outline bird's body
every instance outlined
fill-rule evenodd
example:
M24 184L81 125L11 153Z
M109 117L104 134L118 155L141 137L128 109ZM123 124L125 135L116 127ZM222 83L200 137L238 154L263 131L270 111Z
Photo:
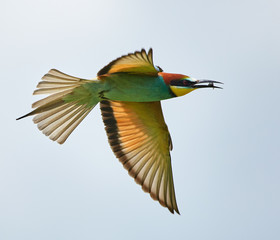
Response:
M149 102L158 101L170 98L174 96L168 87L165 83L163 77L159 75L157 76L145 76L136 74L118 73L104 78L100 81L104 83L104 97L108 99L117 101L144 102ZM103 83L100 84L103 85Z
M121 73L117 73L109 76L104 76L99 79L95 79L91 82L89 82L81 86L87 89L92 96L99 96L100 100L105 99L117 101L142 102L149 102L158 101L170 98L175 97L165 83L162 76L146 76L133 74Z
M158 201L172 212L179 212L176 201L171 166L170 151L172 147L171 138L163 117L160 101L166 99L184 95L198 88L207 87L217 87L212 84L217 82L208 80L202 81L196 80L186 75L178 74L164 73L161 68L154 66L151 48L148 53L144 50L123 56L113 61L99 71L96 78L89 80L74 77L53 69L45 74L33 94L50 94L50 96L36 102L32 106L35 110L19 118L35 115L33 120L43 132L53 140L62 144L90 111L99 103L109 142L114 153L138 184L142 185L144 191L149 192L152 198ZM209 83L209 85L199 85L202 83Z

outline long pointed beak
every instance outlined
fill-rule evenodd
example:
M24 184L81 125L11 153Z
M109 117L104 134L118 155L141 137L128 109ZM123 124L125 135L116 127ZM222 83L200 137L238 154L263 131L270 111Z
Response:
M206 80L202 79L204 80L197 80L196 84L195 82L194 85L191 87L196 88L214 88L212 89L217 88L222 89L222 87L217 86L213 85L216 83L217 84L222 84L224 83L212 80ZM206 84L208 85L205 85Z

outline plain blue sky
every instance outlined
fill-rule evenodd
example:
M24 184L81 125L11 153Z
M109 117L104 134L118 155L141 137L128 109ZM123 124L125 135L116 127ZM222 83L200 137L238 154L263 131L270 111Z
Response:
M0 240L127 239L233 239L280 239L280 195L279 190L280 174L280 109L279 84L280 68L280 4L277 0L208 1L204 0L186 1L135 1L45 0L2 0L0 4L0 37L1 101L0 216ZM198 79L214 79L225 83L223 90L202 89L183 97L163 102L164 115L173 139L172 164L177 200L181 216L171 214L141 190L116 159L110 149L101 119L99 107L95 108L62 146L50 140L39 131L30 118L19 121L14 120L31 110L31 104L39 98L31 95L41 77L52 67L78 77L93 78L104 65L121 55L143 48L154 48L154 62L168 72L187 74Z

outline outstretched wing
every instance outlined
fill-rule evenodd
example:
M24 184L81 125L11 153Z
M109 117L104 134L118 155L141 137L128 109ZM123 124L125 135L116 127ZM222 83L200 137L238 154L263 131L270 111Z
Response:
M172 146L170 135L167 127L164 121L160 102L145 102L147 103L110 101L105 100L101 102L101 106L102 115L110 145L117 158L121 161L123 165L138 184L142 185L142 189L146 192L149 192L152 198L159 201L161 205L168 208L172 213L179 212L176 202L172 173L170 153Z
M147 75L156 76L160 71L161 73L162 69L158 67L155 67L153 63L153 53L151 48L148 52L148 53L143 49L140 51L136 51L136 52L125 55L111 62L99 71L97 75L100 76L105 74L120 73L142 74Z

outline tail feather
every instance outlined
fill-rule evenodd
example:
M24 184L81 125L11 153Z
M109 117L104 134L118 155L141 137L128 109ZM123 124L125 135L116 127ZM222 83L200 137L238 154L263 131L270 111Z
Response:
M45 78L45 76L55 77L71 80L72 80L76 81L80 79L80 78L75 77L64 73L56 69L51 69L47 74L42 77ZM58 78L54 78L56 79Z
M50 116L54 116L56 114L60 112L63 113L65 110L66 109L74 105L75 105L74 101L73 103L69 103L62 106L46 112L40 113L42 114L37 115L33 118L33 122L36 124L50 117Z
M69 103L58 108L56 108L52 110L38 115L33 118L33 122L39 124L37 125L39 129L39 130L43 130L54 122L63 120L66 116L72 112L73 113L75 109L78 109L76 105L74 104L73 104L69 106ZM43 114L45 115L42 115Z
M84 109L82 108L72 117L65 122L63 122L61 126L55 131L50 135L50 139L51 139L58 142L58 143L63 144L69 136L73 131L88 114L92 109Z
M70 94L73 90L72 88L61 92L59 92L55 93L47 97L37 101L32 104L32 108L37 108L45 105L51 102L57 101L61 99L68 94Z
M41 88L43 89L38 89L34 91L33 95L44 94L49 94L53 93L54 89L52 88ZM72 87L64 86L62 87L56 87L56 89L54 90L60 91L67 90L75 88L76 87Z
M18 118L15 120L19 120L23 118L37 114L48 111L61 106L65 104L65 103L62 99L58 99L54 101L46 102L45 104L41 105L34 110L29 113ZM32 106L34 109L33 105ZM42 100L44 100L43 98Z
M51 139L61 144L65 142L68 137L79 124L95 106L99 101L98 93L94 97L94 92L90 92L88 89L83 87L83 84L88 83L94 83L94 81L74 77L63 73L52 68L47 74L43 76L42 81L38 84L36 89L33 94L52 94L47 97L33 103L31 107L36 109L25 115L17 119L18 120L28 116L35 115L33 120L40 130ZM81 92L86 94L82 95L81 96Z
M61 82L47 81L42 81L38 83L37 88L52 88L54 89L58 87L67 86L75 85L77 83L74 81L66 81L59 83Z

